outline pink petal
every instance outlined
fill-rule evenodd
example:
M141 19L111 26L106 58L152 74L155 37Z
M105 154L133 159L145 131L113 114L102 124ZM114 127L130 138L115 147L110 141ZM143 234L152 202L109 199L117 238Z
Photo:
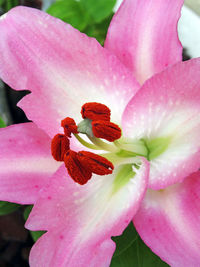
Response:
M149 190L138 213L134 218L134 223L138 232L144 241L152 250L172 267L195 266L200 266L200 255L199 257L200 242L200 172L196 172L185 179L183 183L174 185L160 191Z
M94 101L103 103L107 105L111 108L114 120L120 121L120 115L129 100L134 94L139 87L138 83L134 80L130 71L121 64L119 60L105 49L94 39L90 38L76 30L69 25L38 10L25 7L17 7L8 12L0 21L0 77L14 89L28 89L33 93L28 95L20 102L19 106L22 107L30 119L52 136L57 133L60 126L60 121L68 116L80 120L82 115L80 115L81 107L84 103Z
M165 151L155 158L151 160L150 177L149 186L153 189L160 189L182 180L186 176L199 169L200 163L200 84L200 59L196 59L185 62L179 63L159 74L155 75L152 79L148 80L136 95L132 98L125 111L123 117L123 131L125 136L129 136L136 140L141 139L151 140L158 138L169 138L169 143Z
M182 47L179 41L177 31L177 23L180 16L180 10L184 0L177 0L173 1L169 0L124 0L122 5L114 17L109 28L105 46L107 48L120 58L123 63L131 70L138 81L142 84L145 80L149 78L154 74L161 71L169 65L182 60Z
M135 176L131 179L115 193L113 191L113 183L117 169L115 169L114 174L103 176L93 176L91 180L85 185L81 186L73 182L71 178L67 176L67 172L65 168L61 167L55 175L50 184L46 189L41 192L41 196L34 207L25 226L32 230L48 230L48 233L39 240L32 249L30 260L31 267L38 266L52 266L56 267L65 266L103 266L109 266L115 246L110 237L114 235L120 235L135 214L146 190L148 175L149 165L146 160L142 160L140 168Z
M26 123L15 125L0 129L0 200L2 200L24 204L30 204L34 203L38 195L39 190L45 185L51 176L57 169L61 165L52 158L50 151L50 139L42 130L38 129L36 125L32 123Z

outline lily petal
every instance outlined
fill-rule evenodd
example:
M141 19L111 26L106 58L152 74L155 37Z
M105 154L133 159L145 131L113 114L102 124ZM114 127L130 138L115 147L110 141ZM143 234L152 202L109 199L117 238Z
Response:
M124 134L136 139L142 139L154 145L154 157L150 158L151 165L149 186L153 189L160 189L177 182L180 181L191 173L197 171L200 165L200 115L200 59L194 59L189 61L178 63L159 74L148 80L136 95L132 99L129 103L123 115L123 128Z
M108 34L106 39L105 46L107 48L120 58L121 61L131 70L138 81L142 84L145 80L149 78L154 74L161 71L168 66L182 60L182 47L179 41L177 31L177 23L180 16L180 10L183 4L184 0L178 0L174 1L168 0L124 0L124 1L118 11L115 15L108 30Z
M33 204L37 198L39 190L44 186L55 171L59 168L60 164L51 158L50 145L51 141L47 134L42 131L43 130L38 129L36 125L32 123L26 123L15 125L0 129L0 200L15 202L22 204Z
M103 48L94 38L90 38L67 24L45 13L38 10L25 7L16 7L10 11L0 19L0 77L14 89L27 89L33 92L22 99L19 105L26 113L30 119L34 121L38 126L52 136L56 134L60 126L60 121L67 116L80 120L81 118L80 113L82 105L87 102L98 102L106 104L112 110L113 120L119 122L123 110L130 99L139 87L138 83L134 79L130 71L113 55L108 50Z
M31 267L37 266L53 266L57 267L72 266L103 266L101 267L109 266L115 246L110 237L114 235L120 235L133 217L137 210L146 190L149 166L148 161L141 159L141 166L136 175L117 191L114 190L114 183L116 168L113 174L105 176L98 176L94 175L90 181L85 185L81 186L75 183L67 175L66 169L61 167L52 179L48 187L41 192L41 196L36 203L32 211L26 224L27 228L33 230L45 230L49 231L34 245L30 255L30 263Z
M193 266L199 266L200 264L199 252L200 244L200 219L199 215L200 211L200 171L191 175L184 180L183 183L171 186L166 189L159 191L148 190L148 192L137 214L134 218L134 223L138 232L144 241L152 250L172 267Z

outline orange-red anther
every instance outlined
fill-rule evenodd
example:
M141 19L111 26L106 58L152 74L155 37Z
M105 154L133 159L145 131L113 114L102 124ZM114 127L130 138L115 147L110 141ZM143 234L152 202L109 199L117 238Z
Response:
M104 121L98 120L100 121L93 121L92 124L92 130L95 137L100 138L106 139L108 141L112 142L120 138L121 136L121 130L119 126L115 124L108 121Z
M94 102L90 102L83 105L81 111L82 116L84 119L87 118L91 120L101 120L110 121L110 110L106 105L99 103Z
M71 133L75 133L76 134L78 133L77 128L77 126L75 122L72 118L66 117L68 118L66 118L61 121L61 125L64 129L64 132L66 136L71 137Z
M64 159L65 165L67 169L69 174L73 180L81 185L84 185L92 176L92 172L84 166L82 164L77 157L78 153L71 150L67 150L69 151L65 154Z
M51 145L51 152L54 159L58 161L64 161L64 157L65 153L69 150L69 139L63 134L56 134L52 140Z
M89 152L85 151L82 151L78 152L78 160L88 169L92 172L96 174L101 175L111 174L114 168L113 164L105 158L96 154Z

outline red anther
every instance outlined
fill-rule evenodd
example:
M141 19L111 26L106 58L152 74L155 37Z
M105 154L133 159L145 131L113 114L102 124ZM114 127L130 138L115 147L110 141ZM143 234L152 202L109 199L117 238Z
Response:
M93 102L89 102L91 103L87 103L82 106L81 113L83 118L87 118L91 120L101 120L110 121L110 115L111 111L110 110L106 105L99 103Z
M112 142L120 138L121 136L121 130L119 126L113 123L107 121L103 121L99 120L100 121L93 121L92 124L92 129L94 136L98 138L102 138L107 140L111 142Z
M92 172L98 174L98 175L102 175L111 174L114 168L113 164L105 158L96 154L89 152L85 151L82 151L78 152L78 159L82 164L83 165Z
M77 126L75 122L72 118L66 117L68 118L66 118L61 121L61 125L64 129L64 132L66 136L71 137L71 133L75 133L76 134L78 133L77 128Z
M65 154L64 159L65 165L67 169L69 174L73 180L81 185L84 185L92 176L92 172L84 166L82 164L77 157L78 153L71 150L67 150L69 151Z
M69 150L69 139L63 134L56 134L52 140L51 145L51 152L54 159L58 161L64 161L64 157L65 153Z

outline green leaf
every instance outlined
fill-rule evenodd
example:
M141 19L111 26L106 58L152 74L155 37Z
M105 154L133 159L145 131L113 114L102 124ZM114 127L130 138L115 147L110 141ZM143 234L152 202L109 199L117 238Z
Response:
M4 1L5 0L0 0L0 7L3 5Z
M40 236L41 237L45 232L46 231L30 231L30 233L34 242L36 242ZM29 207L28 205L24 211L24 217L25 221L27 220L30 213L33 207L31 204Z
M128 249L133 243L137 238L137 232L134 227L132 221L124 231L122 235L120 236L118 236L112 237L112 240L115 241L116 245L116 249L114 254L113 257L117 257L118 256Z
M2 128L6 127L6 125L2 118L0 116L0 128Z
M12 2L11 0L8 0L4 3L6 3L6 13L8 11L13 7Z
M19 208L20 206L19 204L7 202L5 201L0 201L0 215L6 215L11 213Z
M12 8L18 5L18 3L19 5L18 0L0 0L0 5L5 13L6 12L7 12Z
M106 37L107 30L114 13L110 13L112 14L100 23L92 23L89 25L87 27L84 31L87 35L91 37L95 37L99 42L102 46L103 45Z
M34 242L35 242L46 232L44 231L30 231L30 233Z
M157 255L153 253L149 247L145 245L145 244L139 236L138 235L138 239L136 241L135 247L137 247L138 263L140 263L140 266L148 266L157 267L155 266L164 267L169 267L169 265L162 261Z
M164 262L148 248L137 234L135 229L131 223L128 227L120 237L114 237L113 239L116 243L117 247L112 259L110 267L168 267L168 265Z
M80 3L74 0L58 0L50 6L47 10L47 14L48 13L53 16L59 18L65 22L69 23L70 24L81 31L83 31L86 27L90 19L87 13L84 9Z
M80 0L80 2L85 8L88 13L93 19L96 23L98 23L102 21L111 14L116 3L116 0Z
M70 23L74 27L85 33L90 37L94 37L103 45L106 36L107 30L113 15L112 9L115 4L116 0L106 0L94 1L82 0L78 1L74 0L58 0L47 9L47 13L55 17L59 18L65 22Z
M23 213L25 221L27 220L30 213L33 207L33 205L30 205L26 207L24 211L24 215Z

